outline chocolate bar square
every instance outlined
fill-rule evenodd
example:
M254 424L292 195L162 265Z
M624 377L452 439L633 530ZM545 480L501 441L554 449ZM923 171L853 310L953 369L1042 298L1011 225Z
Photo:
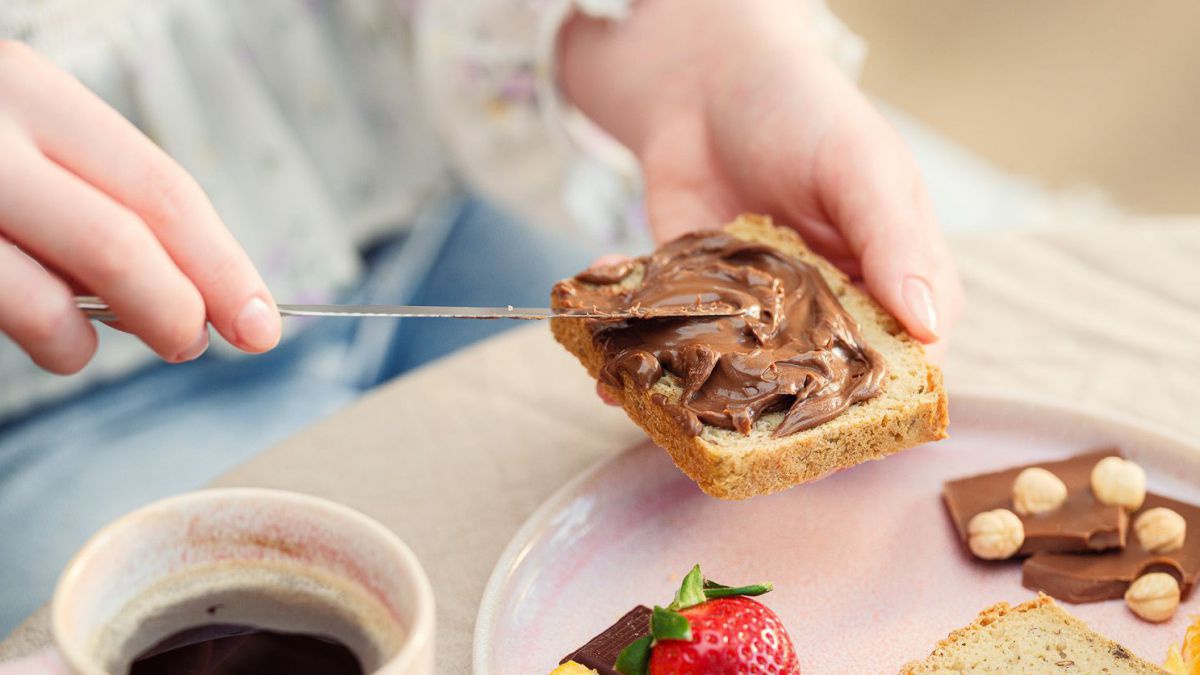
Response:
M1187 533L1181 549L1167 553L1157 554L1143 548L1135 535L1130 537L1125 549L1096 553L1038 553L1027 559L1023 566L1023 585L1033 590L1040 590L1058 599L1078 603L1120 598L1134 581L1143 574L1154 572L1167 572L1179 580L1182 596L1186 599L1200 575L1200 507L1148 492L1143 506L1131 516L1132 522L1144 511L1157 507L1169 508L1180 514L1187 523Z
M1129 517L1120 506L1104 504L1095 499L1090 486L1091 471L1097 462L1108 456L1121 456L1117 450L1111 449L1082 454L1063 461L1037 463L948 482L944 486L943 501L963 543L968 540L968 523L978 513L1001 508L1013 510L1011 495L1014 480L1020 472L1029 467L1041 467L1055 474L1066 485L1068 492L1067 500L1061 507L1049 512L1019 517L1024 527L1025 539L1016 556L1026 556L1042 552L1076 552L1118 549L1125 546Z
M575 651L563 658L560 662L574 661L582 665L596 670L601 675L619 675L614 666L621 651L630 644L650 633L650 618L653 612L649 607L639 605L631 610L602 632Z

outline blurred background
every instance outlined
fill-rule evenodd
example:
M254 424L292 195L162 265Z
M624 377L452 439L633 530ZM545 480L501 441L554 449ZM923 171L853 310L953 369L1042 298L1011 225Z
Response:
M868 44L868 56L859 82L881 104L912 145L927 178L942 222L951 230L1018 225L1082 225L1128 212L1169 217L1200 212L1200 63L1200 2L1171 0L1134 4L1117 0L1042 0L881 2L877 0L828 0L832 10Z

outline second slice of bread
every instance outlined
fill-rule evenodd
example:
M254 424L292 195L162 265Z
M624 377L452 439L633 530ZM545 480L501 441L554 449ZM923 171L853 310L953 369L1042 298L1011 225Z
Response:
M772 435L784 413L769 413L756 422L748 434L707 425L699 436L689 436L667 410L652 399L655 393L663 394L669 402L678 401L682 391L676 378L668 372L647 392L626 377L621 389L609 388L608 393L622 404L628 415L670 454L676 465L709 495L724 499L741 499L782 490L867 461L880 459L901 450L945 437L948 423L947 401L940 370L926 360L923 347L903 330L900 323L827 261L809 250L793 230L774 226L768 217L745 214L723 229L739 239L766 244L817 268L845 309L860 325L862 338L885 358L887 373L881 394L854 405L835 418L816 427L778 438ZM583 320L552 320L552 330L557 340L578 358L594 378L598 375L605 357L593 342L591 331ZM637 270L628 279L610 289L615 294L641 281Z
M1107 673L1112 675L1142 673L1165 674L1165 670L1139 658L1117 643L1089 629L1085 623L1065 612L1049 596L1041 595L1016 607L1000 603L982 611L971 625L955 631L940 643L926 660L906 664L900 675L990 673L1058 674L1063 673Z

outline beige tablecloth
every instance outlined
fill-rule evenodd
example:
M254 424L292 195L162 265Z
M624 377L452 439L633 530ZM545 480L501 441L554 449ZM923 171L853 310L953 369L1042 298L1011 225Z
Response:
M475 610L494 562L523 520L558 487L589 464L627 448L643 436L620 412L601 405L583 368L553 342L545 325L532 325L472 347L378 389L348 409L255 458L218 481L220 485L270 486L320 495L355 507L385 523L410 544L429 572L438 601L438 671L449 673L468 672ZM1049 396L1121 412L1200 438L1200 225L1136 225L1052 233L1007 233L955 239L953 245L968 289L968 305L944 366L949 388L984 387ZM46 643L44 615L38 614L0 645L0 659L23 653Z

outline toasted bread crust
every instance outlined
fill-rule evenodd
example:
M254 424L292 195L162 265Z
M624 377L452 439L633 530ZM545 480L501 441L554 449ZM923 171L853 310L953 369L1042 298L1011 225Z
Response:
M630 418L669 453L676 465L708 494L721 499L741 499L779 491L864 462L881 458L910 447L946 437L948 405L940 370L925 359L923 347L904 331L898 321L853 284L835 267L809 250L794 231L774 226L768 217L744 215L725 227L725 232L742 239L765 243L816 267L849 312L859 322L869 343L884 355L890 374L881 395L854 405L842 415L812 429L780 438L769 437L769 427L749 436L707 426L699 436L688 436L667 410L653 400L657 387L644 391L626 377L620 390L606 386L606 391L623 406ZM593 342L591 332L585 322L574 320L551 320L553 336L582 362L592 376L597 378L605 358Z
M985 633L989 626L1011 615L1041 612L1044 616L1041 620L1045 632L1059 634L1063 631L1070 631L1086 642L1089 654L1082 655L1119 664L1120 672L1141 673L1166 673L1162 669L1135 656L1119 644L1093 631L1082 621L1062 610L1051 597L1039 592L1037 597L1014 607L1003 601L981 611L971 624L953 631L937 644L930 656L924 660L911 662L902 667L899 675L916 675L933 672L947 672L946 666L932 662L954 653L965 646L987 640ZM1086 666L1064 656L1061 661L1053 662L1054 672ZM1023 660L1022 672L1042 671L1036 658L1043 655L1034 653L1027 661ZM1003 663L998 662L979 667L981 672L1002 672ZM1037 645L1029 645L1029 652L1037 652ZM953 672L964 672L956 663ZM1107 669L1103 672L1118 672Z
M937 643L932 653L934 655L945 650L954 648L964 641L971 640L984 628L1012 613L1023 613L1054 605L1053 599L1039 592L1038 596L1015 607L1006 602L1001 602L981 610L971 624L952 631L948 636ZM914 661L905 665L900 671L900 675L913 675L923 672L926 664L922 661ZM1088 630L1085 624L1069 615L1065 615L1070 625Z

